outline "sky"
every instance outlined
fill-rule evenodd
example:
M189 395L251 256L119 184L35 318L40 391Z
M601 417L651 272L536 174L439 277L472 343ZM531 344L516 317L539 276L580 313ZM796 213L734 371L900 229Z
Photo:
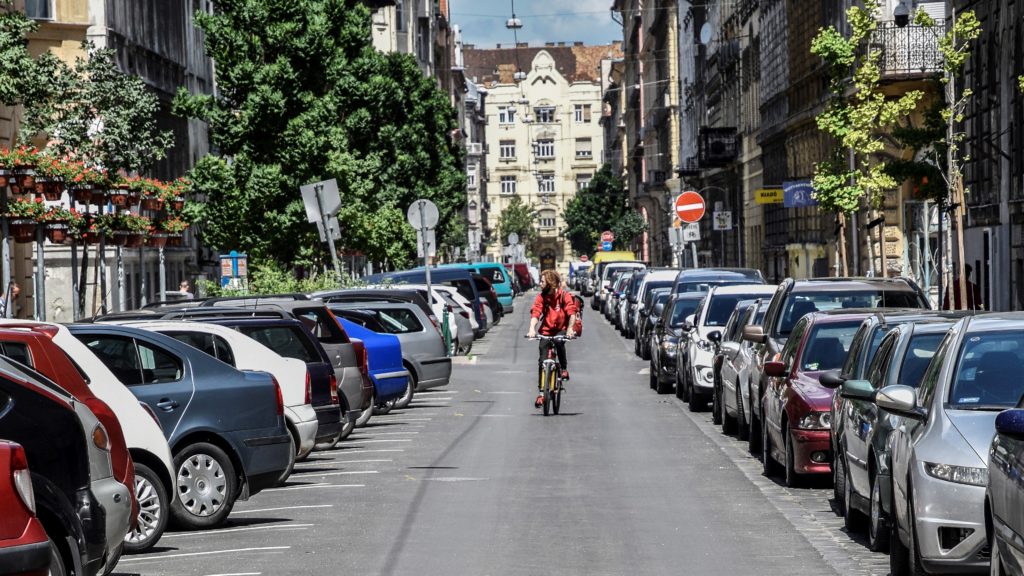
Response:
M622 27L612 19L609 9L614 0L515 0L515 13L524 25L518 32L518 40L535 45L555 41L573 42L581 41L587 44L606 44L622 38ZM451 20L462 29L464 42L479 47L492 47L496 44L511 45L514 41L512 31L505 27L505 22L511 17L513 0L449 0Z

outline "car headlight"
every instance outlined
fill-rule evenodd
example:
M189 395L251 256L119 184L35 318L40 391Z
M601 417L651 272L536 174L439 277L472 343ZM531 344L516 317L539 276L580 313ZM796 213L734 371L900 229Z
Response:
M713 383L714 379L714 374L712 368L699 368L699 373L701 377L704 381L709 383Z
M812 412L801 418L797 428L811 430L823 430L830 429L831 425L831 416L830 412Z
M677 342L670 340L665 340L661 343L661 347L664 352L670 355L676 354L678 347Z
M988 480L988 468L983 468L967 467L954 465L924 462L924 467L927 474L935 478L955 483L978 486L987 486Z

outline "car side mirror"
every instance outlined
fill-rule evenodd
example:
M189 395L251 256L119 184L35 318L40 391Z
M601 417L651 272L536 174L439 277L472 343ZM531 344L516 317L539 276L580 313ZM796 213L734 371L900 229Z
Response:
M819 377L819 383L826 388L836 389L842 386L845 380L838 370L831 370L822 373Z
M678 338L682 337L682 335L683 331L679 328L675 328L674 330L673 328L673 334Z
M743 331L743 339L753 343L765 343L767 339L762 326L744 326Z
M875 403L878 407L898 415L920 420L924 419L925 413L918 405L917 390L911 387L903 385L893 385L882 388L875 393Z
M688 320L684 320L681 325L681 330L684 332L688 332L692 331L694 327L692 323Z
M691 314L692 315L688 315L685 319L685 322L692 326L695 324L695 315Z
M763 370L765 375L771 377L783 377L787 376L787 372L786 365L780 361L769 361L764 363L764 367Z
M709 333L706 338L710 342L716 344L720 344L722 335L720 331L716 330Z
M733 356L739 352L739 344L735 342L728 341L721 344L721 349L724 354L731 356Z
M1024 438L1024 409L1012 409L1001 412L997 417L995 424L996 431L1002 435L1014 437L1019 439Z
M870 382L863 380L847 380L841 383L840 393L841 397L848 399L855 400L872 401L875 391Z

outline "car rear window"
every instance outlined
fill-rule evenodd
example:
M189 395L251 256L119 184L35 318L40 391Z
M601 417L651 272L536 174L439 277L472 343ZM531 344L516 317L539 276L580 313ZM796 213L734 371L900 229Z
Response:
M912 336L901 366L897 381L900 384L914 387L918 387L925 371L931 359L945 335L943 332L933 334L920 334Z
M853 338L860 326L861 320L848 322L823 324L815 326L804 344L804 349L801 355L801 371L814 371L835 370L841 368L851 346Z
M291 311L321 343L332 344L346 344L350 342L347 336L325 307L313 307L311 308L295 308Z
M915 292L907 290L871 290L867 291L837 290L794 293L786 300L780 317L775 328L775 337L788 337L797 321L805 315L813 312L840 309L867 308L921 308L923 303Z
M418 319L413 311L405 309L389 309L385 310L375 310L376 315L384 329L391 334L399 334L414 333L423 331L423 325Z
M721 295L714 295L711 299L708 309L707 315L704 321L704 325L718 327L724 326L740 301L754 299L758 295L748 294L723 294Z
M35 368L33 363L31 354L26 344L19 342L2 342L0 345L0 353L9 358L27 366Z
M181 342L198 349L215 358L234 367L236 364L234 356L230 346L223 338L214 334L199 332L179 332L170 331L162 333Z
M502 269L495 267L487 267L485 268L481 268L479 272L482 276L493 284L501 284L506 283L506 278L503 273Z
M237 329L241 332L284 357L297 359L307 363L322 362L321 358L307 336L298 327L294 326L272 326L264 327L242 326Z

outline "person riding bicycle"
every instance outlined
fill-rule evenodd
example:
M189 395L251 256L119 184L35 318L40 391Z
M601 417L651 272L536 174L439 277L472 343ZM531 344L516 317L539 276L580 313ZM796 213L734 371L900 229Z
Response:
M573 328L576 315L580 312L576 301L570 292L562 285L560 275L555 270L545 270L541 276L541 292L536 298L531 309L531 319L527 337L532 338L537 337L539 324L539 334L545 336L555 336L564 332L569 339L576 335ZM563 381L568 379L565 342L543 339L539 345L539 369L543 371L543 363L551 346L555 347ZM535 401L536 408L543 405L543 389ZM538 388L542 385L538 377Z

